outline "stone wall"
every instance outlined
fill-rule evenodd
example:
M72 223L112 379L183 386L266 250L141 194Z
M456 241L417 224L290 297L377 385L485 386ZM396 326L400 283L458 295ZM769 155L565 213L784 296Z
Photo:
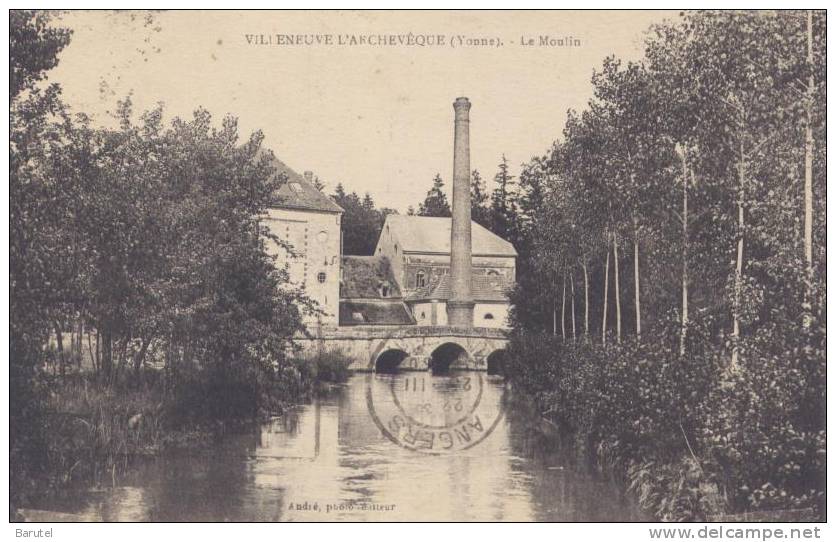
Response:
M491 328L509 328L510 324L508 320L510 304L506 303L481 303L477 302L474 308L474 325Z
M474 307L474 325L478 327L493 328L508 328L509 304L500 302L490 303L477 302ZM418 326L447 326L446 301L422 301L409 303Z
M272 241L267 242L268 252L278 256L276 264L285 266L289 273L291 283L304 288L307 294L318 303L325 313L321 318L322 325L338 326L340 270L341 263L340 252L340 214L286 209L270 209L263 222L277 238L291 244L295 258ZM310 326L315 326L320 321L318 317L310 316L304 320ZM321 274L324 274L324 282L320 282Z

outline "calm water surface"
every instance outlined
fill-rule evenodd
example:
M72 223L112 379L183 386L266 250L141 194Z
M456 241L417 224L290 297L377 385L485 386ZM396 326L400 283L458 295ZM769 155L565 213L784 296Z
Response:
M396 375L354 375L345 386L262 426L259 432L228 437L208 451L195 455L168 455L136 467L121 479L119 487L79 494L40 506L49 510L78 514L93 521L403 521L407 520L614 521L640 521L644 516L610 483L572 467L568 455L559 452L555 435L546 430L539 417L510 407L495 425L491 423L503 406L503 383L474 372L435 377L427 373L405 373ZM478 402L478 412L468 407ZM388 439L380 428L389 428Z

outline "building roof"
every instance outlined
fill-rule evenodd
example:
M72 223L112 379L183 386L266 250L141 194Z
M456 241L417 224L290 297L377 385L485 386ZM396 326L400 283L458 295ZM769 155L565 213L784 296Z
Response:
M367 325L414 325L415 321L404 302L399 299L386 299L382 300L341 300L339 306L339 326Z
M293 170L277 158L272 157L271 164L276 170L278 174L284 174L286 181L282 183L276 192L273 207L333 213L341 213L345 211L329 197L316 188L313 184L304 177Z
M384 256L342 256L342 278L340 286L340 299L384 299L383 293L387 293L386 298L402 298L402 294L394 277L389 260Z
M391 232L399 244L403 252L445 254L450 253L452 219L448 217L430 217L392 214L386 217L384 228L389 227ZM471 221L472 251L472 256L500 256L515 257L517 253L512 244L475 222Z
M481 275L473 275L471 284L473 300L479 302L508 302L507 289L502 281L492 277ZM433 280L427 285L417 289L406 297L406 301L424 301L431 300L446 301L450 299L452 293L451 280L451 275L445 274Z

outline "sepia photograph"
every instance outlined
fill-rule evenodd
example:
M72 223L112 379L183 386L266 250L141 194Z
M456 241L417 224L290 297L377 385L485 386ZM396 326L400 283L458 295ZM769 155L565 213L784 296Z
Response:
M9 176L8 487L10 531L18 538L81 537L65 523L480 522L645 524L639 539L818 539L827 520L826 307L826 10L95 10L9 9Z

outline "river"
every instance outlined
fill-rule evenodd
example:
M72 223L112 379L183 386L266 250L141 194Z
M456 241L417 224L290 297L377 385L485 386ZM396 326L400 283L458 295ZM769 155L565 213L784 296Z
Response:
M217 446L198 454L168 454L134 467L112 488L87 491L46 503L41 507L91 521L474 521L638 521L646 519L612 483L572 466L568 454L561 452L556 434L536 415L508 405L503 382L482 373L457 373L439 377L426 373L403 373L392 375L356 374L343 386L262 425L259 431L225 437Z

